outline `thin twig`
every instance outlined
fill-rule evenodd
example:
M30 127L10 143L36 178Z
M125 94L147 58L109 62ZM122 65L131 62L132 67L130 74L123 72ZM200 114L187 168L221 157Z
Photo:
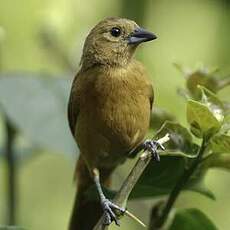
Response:
M8 189L7 193L8 197L7 196L8 214L8 219L7 223L10 225L14 225L16 221L16 215L15 217L16 211L16 178L15 180L16 172L16 167L15 156L13 147L15 138L15 131L13 127L10 122L6 118L5 126L6 132L5 151L5 155L7 166L8 173L7 174L7 189Z
M137 182L140 177L151 160L151 153L150 153L146 151L141 154L141 155L132 169L130 173L125 180L122 185L120 189L117 193L113 201L116 204L121 207L125 207L127 201L130 194ZM104 230L108 228L108 226L103 225L103 218L102 216L96 225L93 230ZM169 141L169 134L166 134L166 135L158 140L157 141L158 143L163 144Z
M145 228L147 227L142 221L130 212L127 210L126 209L125 215L136 221L138 223Z

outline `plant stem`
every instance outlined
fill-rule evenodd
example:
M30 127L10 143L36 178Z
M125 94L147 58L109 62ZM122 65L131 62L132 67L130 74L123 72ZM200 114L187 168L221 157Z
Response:
M206 145L207 142L205 138L203 138L201 147L200 148L197 156L192 164L184 173L178 181L177 183L170 194L169 198L168 199L164 208L163 208L161 216L155 221L154 225L156 228L160 228L164 224L167 219L170 212L173 206L181 191L182 190L197 167L205 151Z
M5 147L5 154L8 172L7 177L8 175L7 182L7 189L8 189L7 193L8 197L7 199L8 213L7 218L8 216L7 224L10 225L14 225L15 223L16 218L15 214L16 202L16 196L15 198L16 192L16 186L15 181L16 183L15 177L16 165L14 152L13 148L15 137L15 131L13 127L8 120L6 120L5 125L6 136Z

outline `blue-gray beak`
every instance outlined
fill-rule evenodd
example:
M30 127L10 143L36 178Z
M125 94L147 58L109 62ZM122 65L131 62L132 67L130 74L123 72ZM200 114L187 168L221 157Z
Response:
M144 42L153 40L157 38L158 37L154 34L140 27L136 29L135 30L133 33L131 33L128 39L128 44L138 44Z

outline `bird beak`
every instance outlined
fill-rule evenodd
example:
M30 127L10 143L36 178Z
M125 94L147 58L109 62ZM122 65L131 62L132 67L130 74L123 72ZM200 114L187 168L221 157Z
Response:
M128 44L139 44L143 42L150 41L156 39L157 37L156 35L140 27L136 29L135 30L133 33L132 32L128 38Z

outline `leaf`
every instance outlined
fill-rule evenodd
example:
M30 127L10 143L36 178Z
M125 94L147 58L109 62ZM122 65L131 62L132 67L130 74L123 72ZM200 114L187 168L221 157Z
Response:
M134 188L130 195L130 199L144 198L149 197L154 197L169 194L178 181L181 176L184 172L184 170L187 164L187 158L177 157L161 157L161 163L152 162L148 165L143 174ZM184 190L188 190L197 192L206 196L209 198L214 199L213 195L204 185L203 181L205 174L201 177L196 177L184 187Z
M227 134L218 134L214 136L210 139L209 149L214 153L230 153L230 136Z
M169 230L177 230L181 229L186 230L217 230L217 228L205 214L199 210L194 208L189 208L191 209L187 209L179 210L177 211L173 221L170 227L169 226Z
M224 106L223 104L216 95L204 87L200 86L197 87L201 90L202 94L201 102L207 106L214 115L219 122L222 123L224 119Z
M205 196L211 199L214 200L216 199L215 196L212 191L211 191L206 187L205 182L205 176L207 172L206 168L202 167L199 167L193 174L190 178L190 179L186 185L185 184L185 189L199 193L203 195L207 195Z
M187 158L179 157L161 157L161 163L152 162L148 165L143 174L135 186L130 195L129 199L147 198L160 196L169 194L178 181L181 176L184 172L186 166ZM187 185L182 189L196 192L206 196L211 199L215 199L214 195L207 189L204 183L205 171L203 173L200 177L197 173L197 176L191 178ZM86 192L88 199L93 200L98 200L99 198L96 186L91 186ZM116 191L103 187L103 190L108 198L113 198L116 193Z
M0 106L12 122L24 135L31 142L37 147L57 152L74 153L76 152L76 147L70 133L67 121L67 108L68 94L70 90L70 82L69 80L31 73L9 73L0 75Z
M186 86L188 90L191 97L196 100L200 100L201 98L201 93L197 86L201 85L208 89L214 93L215 93L222 89L230 85L230 80L229 75L224 77L216 76L216 75L219 70L218 68L214 68L210 69L207 68L202 65L197 67L196 70L191 71L193 70L184 67L177 63L174 63L175 67L183 74L187 80L186 82Z
M162 157L160 163L153 162L153 161L149 163L143 174L134 188L130 196L131 199L135 198L146 197L151 197L168 194L176 183L179 178L182 174L184 170L185 161L183 158L177 157Z
M161 128L156 134L157 139L164 136L165 134L169 133L170 137L170 140L166 143L163 145L166 147L167 151L172 151L170 150L179 151L192 155L194 152L196 153L197 148L193 142L192 141L192 137L190 133L186 128L179 124L180 123L170 121L166 121Z
M185 160L181 157L162 157L160 164L152 161L147 167L131 193L129 199L133 199L151 197L159 196L168 194L176 183L180 176L184 172ZM94 185L88 189L87 194L90 199L98 199L97 191ZM109 196L113 196L114 191L107 189L103 189Z
M201 138L204 136L209 136L215 134L220 128L221 127L221 123L207 105L204 104L193 100L188 100L187 105L187 119L190 126L191 131L196 137Z
M187 187L187 191L188 190L199 193L199 194L204 195L210 199L212 200L216 200L216 198L214 194L211 190L207 188L204 182L204 179L199 179L201 180L196 180L194 184L192 183L187 183L189 184L185 187Z
M152 162L148 165L143 174L135 186L130 195L129 199L134 199L146 197L153 197L168 194L171 190L182 173L184 169L184 162L183 158L179 157L162 157L160 163ZM98 199L97 191L95 186L91 186L87 191L87 196L88 194L89 199ZM113 196L114 193L115 192L107 188L102 190L109 196Z
M165 121L175 121L175 117L172 114L167 111L163 109L154 107L153 112L152 110L151 116L150 127L153 129L157 130L162 126Z
M222 154L212 154L204 160L201 167L204 168L218 168L230 170L230 154L224 153L220 153Z
M208 71L205 69L201 69L197 70L188 74L187 77L186 85L190 93L194 99L199 100L201 97L201 93L197 86L200 85L205 87L213 92L217 92L218 88L218 82L216 78Z

